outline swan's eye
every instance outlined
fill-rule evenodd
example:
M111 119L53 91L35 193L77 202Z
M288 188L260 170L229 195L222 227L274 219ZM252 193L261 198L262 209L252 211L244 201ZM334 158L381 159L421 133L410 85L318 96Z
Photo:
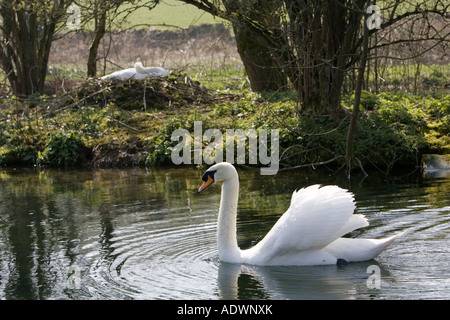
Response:
M212 171L207 171L203 174L202 179L202 181L206 182L208 179L209 176L214 182L214 176L217 170L210 170Z

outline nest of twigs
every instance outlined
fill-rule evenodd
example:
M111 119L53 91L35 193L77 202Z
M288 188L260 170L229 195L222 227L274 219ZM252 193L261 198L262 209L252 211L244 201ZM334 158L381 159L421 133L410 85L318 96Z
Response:
M97 105L95 106L104 107L112 103L121 108L128 110L141 110L172 107L178 107L195 104L204 104L209 103L213 100L213 96L210 91L197 81L184 74L172 74L168 77L150 78L142 80L136 79L124 80L91 78L82 83L79 87L65 95L65 99L61 106L65 107L70 106L79 107Z

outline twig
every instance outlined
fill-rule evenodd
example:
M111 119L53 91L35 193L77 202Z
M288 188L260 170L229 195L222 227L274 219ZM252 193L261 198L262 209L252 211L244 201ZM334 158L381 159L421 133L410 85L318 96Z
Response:
M68 109L76 105L80 106L79 105L79 103L84 101L98 94L103 92L108 89L110 89L110 87L104 87L104 88L89 95L84 97L83 98L72 103L60 109L60 111L63 110ZM67 97L67 96L73 99L75 99L76 98L72 97L70 93L62 96L61 98Z
M357 161L360 167L360 168L366 178L368 175L366 171L365 171L361 162L359 158L355 157L354 159Z
M327 164L337 160L338 159L343 158L342 154L331 159L330 160L313 163L299 165L292 167L282 168L278 170L281 171L282 171L295 169L307 167L313 167L315 166Z
M143 89L143 97L144 111L147 112L146 97L146 87L144 84Z
M141 130L130 126L120 121L109 116L107 116L105 117L109 119L109 120L114 121L123 126L129 129L139 133L141 132Z

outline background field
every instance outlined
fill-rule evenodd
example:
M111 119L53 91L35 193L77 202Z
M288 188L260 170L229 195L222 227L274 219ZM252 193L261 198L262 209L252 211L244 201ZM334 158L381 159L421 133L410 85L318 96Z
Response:
M131 67L138 59L146 66L161 66L173 71L181 71L186 72L209 87L216 89L238 89L248 86L243 66L236 47L230 23L214 17L193 6L174 0L162 0L153 10L141 9L130 15L123 27L126 31L119 33L107 34L102 41L99 52L98 76L120 69ZM418 61L406 60L397 62L393 65L379 60L377 90L417 92L431 88L441 90L443 85L450 76L450 65L441 59L442 55L429 52ZM49 78L48 87L58 90L65 90L78 81L85 79L87 56L91 38L88 29L81 32L71 34L53 43L49 66ZM368 77L374 82L374 70L372 66L368 71ZM346 91L354 89L350 82Z
M142 9L138 10L130 16L129 25L140 25L149 23L157 28L162 30L175 27L180 28L186 28L197 25L206 24L212 24L222 22L224 21L220 18L216 18L209 14L191 5L175 0L163 0L152 10Z

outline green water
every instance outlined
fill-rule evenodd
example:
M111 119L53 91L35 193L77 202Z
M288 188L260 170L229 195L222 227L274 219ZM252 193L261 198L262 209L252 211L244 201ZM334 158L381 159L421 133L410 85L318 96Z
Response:
M355 192L358 212L367 216L371 226L355 232L351 236L381 238L406 230L406 234L375 260L343 266L299 267L257 267L222 263L218 260L216 244L216 222L220 196L220 185L214 185L198 195L197 190L203 170L179 168L163 170L126 169L122 170L62 171L21 169L0 171L0 299L304 299L450 299L450 280L448 271L450 266L450 178L424 178L418 173L392 180L372 173L365 179L355 176L350 186L344 177L325 173L297 172L281 172L273 176L261 176L256 172L239 170L241 183L238 213L238 242L243 249L258 242L288 206L293 189L316 183L335 184ZM380 273L378 286L370 285L371 269L374 265Z

